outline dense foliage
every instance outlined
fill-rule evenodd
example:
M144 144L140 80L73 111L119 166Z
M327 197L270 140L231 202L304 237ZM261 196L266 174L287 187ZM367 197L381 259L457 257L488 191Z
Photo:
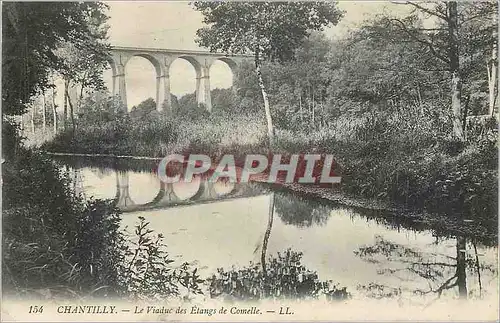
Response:
M120 285L123 289L126 296L136 299L157 300L162 300L172 297L182 297L187 300L191 295L202 294L200 284L204 282L197 273L197 268L193 268L189 263L185 262L178 266L173 265L174 262L169 255L162 234L155 235L153 230L149 228L149 224L143 217L139 217L139 221L134 228L134 233L130 238L130 243L123 245L121 249L124 259L116 264L119 273Z
M78 196L74 195L67 174L63 172L44 156L24 149L20 149L15 160L7 160L3 165L3 276L4 291L21 293L45 289L50 294L62 294L68 296L91 294L99 290L100 295L110 293L109 289L101 290L100 288L117 281L116 263L118 255L116 248L120 242L118 231L118 212L110 203L98 200L85 202Z
M262 271L262 266L250 264L248 267L226 271L222 268L219 268L217 274L212 276L209 280L210 284L210 293L211 297L223 297L235 300L287 299L306 299L317 298L322 295L329 300L345 300L350 298L350 294L345 287L341 288L336 285L331 281L320 281L316 272L307 269L301 263L302 253L288 249L282 253L278 253L276 257L270 256L268 266L265 275Z
M13 115L19 115L26 112L26 106L38 92L48 88L51 84L49 77L54 70L64 70L66 61L57 55L55 50L65 43L71 43L78 47L87 44L89 39L95 37L95 32L90 22L102 19L106 5L99 2L69 2L60 4L56 6L39 3L12 2L4 4L2 12L2 55L4 59L2 63L2 109L4 114Z

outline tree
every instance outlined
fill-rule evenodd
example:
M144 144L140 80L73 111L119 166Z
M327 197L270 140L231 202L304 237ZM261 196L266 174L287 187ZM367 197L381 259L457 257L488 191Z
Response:
M498 105L497 99L498 91L498 77L497 73L498 67L498 21L497 17L498 13L498 7L497 2L489 1L462 4L460 15L460 38L462 61L462 70L466 95L472 102L477 101L481 103L481 108L477 111L470 111L475 114L494 116L495 106ZM489 109L483 109L485 105Z
M64 43L68 42L76 44L86 43L91 33L88 17L102 12L106 6L100 3L82 2L67 2L48 5L44 3L30 2L11 2L3 4L2 9L2 102L3 122L2 132L3 150L4 156L8 149L13 149L7 156L13 156L12 151L17 151L16 147L20 145L21 138L16 134L12 134L8 130L17 127L7 126L8 120L7 116L24 115L37 93L42 92L53 85L50 79L51 73L62 70L63 64L62 59L56 55L55 51Z
M80 128L85 128L97 125L100 125L111 122L115 122L123 117L125 110L120 101L117 97L109 96L108 91L94 91L93 93L83 98L81 106L82 112L78 121Z
M315 129L318 124L324 124L324 105L326 98L326 88L328 83L325 72L327 57L333 44L323 33L313 31L294 52L294 59L281 64L269 63L264 68L263 74L270 79L269 93L270 101L274 107L273 120L276 126L291 130L308 130Z
M242 3L220 2L195 2L194 7L204 15L204 23L209 26L197 30L197 43L204 47L208 47L212 51L222 51L228 54L248 53L253 52L255 68L264 103L269 139L272 145L274 134L273 125L266 86L261 73L261 65L264 60L276 60L282 62L293 58L294 50L299 47L312 30L319 30L328 25L338 23L343 13L331 2L252 2Z
M413 6L414 10L412 14L413 18L419 15L435 20L434 28L425 28L421 27L417 29L409 27L405 20L394 18L388 20L397 26L412 39L423 46L446 68L449 74L451 106L454 136L460 140L465 140L464 127L463 94L464 80L467 76L464 67L473 55L469 57L464 55L464 47L467 47L464 37L467 27L471 22L475 22L486 16L489 23L480 30L481 35L487 34L487 40L483 39L482 44L488 43L488 53L493 53L493 57L497 55L496 49L495 32L496 26L490 26L496 13L496 6L493 2L477 3L463 3L459 5L456 1L429 3L406 2L407 5ZM491 71L497 68L496 57L487 61L490 80L490 102L494 100L495 95L494 82L495 74ZM473 28L473 32L477 34L479 29ZM491 68L493 64L495 68Z
M56 95L56 90L54 84L55 84L54 80L54 76L52 74L52 83L53 85L51 91L52 103L52 107L53 127L53 131L55 135L57 132L58 125L57 114Z
M136 106L133 106L130 113L130 116L133 117L141 119L153 111L156 111L156 103L154 99L152 98L148 98Z
M27 2L11 2L3 4L2 17L2 26L3 30L2 39L2 111L8 115L19 115L26 112L26 106L38 91L50 86L49 74L54 70L60 70L63 66L62 59L55 54L56 49L66 42L80 45L86 43L92 33L89 23L89 17L101 14L106 7L103 3L80 2L69 2L50 5L45 3Z
M61 68L58 70L64 81L64 118L66 118L68 104L70 109L69 114L71 119L72 127L75 128L75 108L79 113L84 92L86 89L93 88L97 90L101 90L105 88L104 82L102 78L103 71L107 68L109 57L109 44L107 44L107 34L108 26L104 24L108 18L102 11L107 7L103 4L95 3L96 7L86 13L84 17L88 26L88 33L86 38L82 41L78 43L70 42L66 42L58 49L57 54L61 60ZM69 89L75 86L79 86L80 91L77 102L72 102ZM63 119L65 125L67 120Z
M364 22L361 28L352 31L343 39L335 41L327 57L327 64L323 71L327 89L327 102L324 113L329 123L329 128L337 128L340 132L366 142L387 140L389 142L404 142L403 150L427 149L430 142L447 139L452 131L449 113L449 84L447 71L426 48L401 31L400 26L391 21L392 16L381 15ZM421 21L414 16L400 19L411 29L423 37L423 31L418 31L422 26ZM359 168L352 171L359 172Z

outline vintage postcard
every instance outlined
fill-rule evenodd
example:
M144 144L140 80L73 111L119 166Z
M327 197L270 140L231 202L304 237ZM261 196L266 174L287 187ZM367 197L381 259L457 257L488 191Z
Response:
M499 118L498 1L315 1L216 1L2 2L2 257L1 322L103 322L178 321L187 322L400 321L497 321L499 316L498 243L498 122Z

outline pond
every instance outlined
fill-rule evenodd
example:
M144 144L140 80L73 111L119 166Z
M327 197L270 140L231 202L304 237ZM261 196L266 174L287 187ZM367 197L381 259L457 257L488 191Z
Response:
M163 184L154 173L156 162L151 160L118 161L104 158L57 158L62 168L70 174L75 190L86 198L115 199L122 210L122 227L132 228L142 216L150 223L150 228L164 235L170 255L181 262L185 261L196 264L202 277L207 278L216 273L218 268L229 270L260 262L263 247L268 257L289 250L302 253L301 265L317 274L321 281L331 280L348 290L354 300L390 298L414 304L428 304L436 299L456 299L460 295L473 299L494 297L498 294L497 279L498 250L495 242L475 241L469 238L434 232L421 225L408 223L397 217L380 216L380 212L334 204L327 201L309 198L277 188L255 183L237 184L222 182L212 184L198 178L190 183Z

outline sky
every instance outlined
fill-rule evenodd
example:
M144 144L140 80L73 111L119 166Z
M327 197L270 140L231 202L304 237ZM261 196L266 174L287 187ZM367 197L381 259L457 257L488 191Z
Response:
M195 42L195 34L197 29L203 27L202 15L190 7L189 2L179 1L112 1L107 3L109 7L109 41L111 45L176 49L200 49ZM385 11L396 11L401 12L408 9L403 6L381 1L344 1L337 4L345 12L345 16L338 25L324 30L329 37L342 37L351 28L355 28L366 18ZM152 65L144 58L134 57L127 63L126 70L127 96L129 108L150 97L155 98L155 73ZM178 97L185 94L195 92L195 73L190 63L182 59L177 59L172 64L170 70L171 92ZM230 69L225 63L218 61L212 66L210 73L211 88L229 88L232 83L232 77ZM104 75L106 82L111 85L111 72L107 71Z

